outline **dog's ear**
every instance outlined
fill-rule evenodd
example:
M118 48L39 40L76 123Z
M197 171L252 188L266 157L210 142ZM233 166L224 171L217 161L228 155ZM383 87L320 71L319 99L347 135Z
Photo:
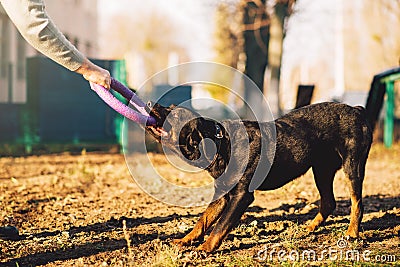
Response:
M215 121L199 117L188 122L181 130L179 136L179 144L182 155L187 159L192 161L197 166L203 168L207 167L214 161L216 156L219 151L221 144L221 139L224 138L224 131L223 126Z
M206 119L204 118L199 126L199 130L201 134L202 138L201 146L202 152L208 161L208 165L212 163L216 155L219 151L221 143L221 139L224 138L223 126L215 121Z
M205 138L209 138L215 141L217 140L215 139L220 139L224 138L224 127L219 123L213 120L206 119L202 118L202 120L200 124L199 125L199 130Z

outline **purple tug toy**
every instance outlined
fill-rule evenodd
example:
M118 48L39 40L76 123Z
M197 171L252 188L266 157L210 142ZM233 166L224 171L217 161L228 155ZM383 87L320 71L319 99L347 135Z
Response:
M138 111L136 111L118 100L111 92L102 86L94 83L90 83L91 88L98 94L100 98L112 108L119 113L125 117L139 124L149 126L157 124L155 118L151 117L145 108L146 104L133 92L121 83L113 78L111 78L111 88L120 94L132 104Z

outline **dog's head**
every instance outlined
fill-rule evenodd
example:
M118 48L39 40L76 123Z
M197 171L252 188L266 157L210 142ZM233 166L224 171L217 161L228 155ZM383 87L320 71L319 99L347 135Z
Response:
M155 118L157 122L155 126L147 126L146 129L157 141L167 145L173 152L183 157L193 165L201 168L205 168L215 161L221 147L221 143L226 136L225 130L221 124L213 120L203 117L199 114L186 108L172 105L168 107L164 107L158 104L150 105L150 115Z

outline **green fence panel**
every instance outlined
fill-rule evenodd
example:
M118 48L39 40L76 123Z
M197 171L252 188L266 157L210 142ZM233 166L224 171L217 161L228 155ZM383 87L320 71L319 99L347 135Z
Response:
M127 75L126 64L125 60L118 60L120 61L115 61L114 67L112 69L112 76L126 86L128 86L127 81ZM121 152L123 152L124 148L123 149L123 144L127 144L124 142L124 138L127 138L127 132L128 128L124 126L124 117L121 115L117 115L116 119L115 120L115 132L118 142L119 143L122 150ZM114 95L122 102L126 103L129 102L124 99L121 95L117 94Z
M396 80L400 80L400 73L394 73L386 77L381 80L382 83L385 83L386 87L386 96L387 94L386 103L386 112L384 122L384 134L383 139L385 146L389 148L392 146L394 137L394 120L395 100L394 83Z
M111 143L120 144L117 134L118 132L115 121L120 120L120 115L109 107L91 90L87 81L83 79L81 75L69 71L48 59L43 57L28 58L27 65L27 103L25 107L23 119L24 131L24 139L27 144L32 143L66 143L70 144L91 143ZM112 75L124 75L120 73L125 70L119 66L119 61L101 60L93 60L95 64L110 70Z
M373 80L367 101L366 106L367 116L372 128L374 129L384 102L386 102L386 108L384 120L384 130L383 137L385 146L389 148L392 146L394 134L394 113L395 105L394 82L400 79L400 68L393 68L378 74L374 76ZM384 99L386 94L386 100Z

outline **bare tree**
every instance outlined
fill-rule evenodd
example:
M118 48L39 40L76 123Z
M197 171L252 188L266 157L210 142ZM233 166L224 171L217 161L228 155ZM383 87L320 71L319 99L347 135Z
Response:
M265 70L268 64L268 55L270 35L270 17L267 11L266 0L244 0L240 2L240 8L242 11L243 34L244 44L244 50L246 57L245 70L245 74L249 76L256 85L262 91L264 87L264 78Z
M295 5L296 0L277 0L273 7L273 13L271 17L271 33L269 43L270 41L269 54L269 63L268 67L270 71L270 77L268 86L268 91L276 95L277 108L278 116L282 115L282 113L279 95L280 97L279 86L281 73L281 69L283 48L283 41L285 37L286 33L286 21L293 11L294 3Z
M171 52L176 52L183 56L188 55L180 42L180 36L174 29L179 27L174 20L157 10L149 12L144 12L137 16L132 16L121 14L112 18L106 33L107 37L102 40L108 42L102 46L106 47L105 56L112 58L125 58L129 55L139 55L144 66L140 71L144 72L146 77L152 75L168 66L168 57Z
M295 0L242 0L238 1L220 4L217 8L217 29L216 40L217 60L221 62L244 71L257 86L259 90L263 91L264 87L264 79L266 68L269 67L271 75L270 80L267 88L279 95L279 83L283 41L285 34L285 21L292 12ZM245 97L248 101L252 92L245 90ZM245 88L255 88L250 86L245 86ZM242 68L242 60L244 67Z
M237 10L236 6L230 5L224 2L218 4L216 9L215 22L217 26L214 35L215 40L214 47L216 54L216 61L223 64L236 68L238 67L240 55L243 51L241 36L238 32L239 22L238 17Z
M244 48L246 56L246 63L245 72L253 81L262 92L264 89L264 80L266 68L269 67L271 75L268 86L269 91L274 93L278 97L277 101L278 115L281 113L279 101L279 84L283 44L283 40L285 36L285 22L292 12L296 0L278 0L274 1L260 0L242 0L240 5L243 13L243 26ZM246 99L250 98L251 92L246 91Z

